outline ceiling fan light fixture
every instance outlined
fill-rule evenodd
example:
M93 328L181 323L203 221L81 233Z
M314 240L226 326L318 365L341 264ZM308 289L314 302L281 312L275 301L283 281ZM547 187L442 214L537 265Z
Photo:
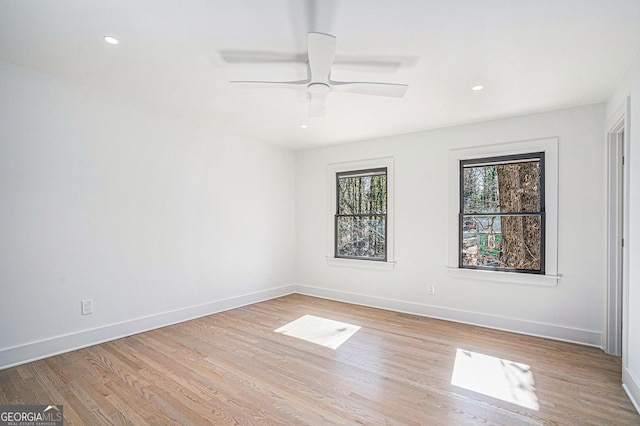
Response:
M326 94L330 92L330 86L324 83L320 83L314 82L308 85L307 88L308 93L313 94Z
M113 36L105 35L103 38L104 41L109 44L113 45L117 45L119 42L119 40Z

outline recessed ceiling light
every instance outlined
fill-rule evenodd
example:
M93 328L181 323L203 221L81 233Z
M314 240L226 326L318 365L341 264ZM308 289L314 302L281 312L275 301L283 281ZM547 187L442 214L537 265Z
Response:
M483 89L485 87L482 85L475 85L477 86L473 86L472 89L474 91L479 91Z
M308 127L308 125L304 124L303 123L300 127L303 129L309 128Z
M120 42L115 37L111 36L104 36L103 38L105 42L114 45L116 45Z

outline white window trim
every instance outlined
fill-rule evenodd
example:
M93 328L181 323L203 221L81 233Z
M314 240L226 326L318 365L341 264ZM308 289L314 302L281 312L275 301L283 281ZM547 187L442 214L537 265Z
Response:
M556 286L560 277L558 273L558 138L540 139L456 149L451 150L449 154L449 231L448 270L450 276L456 278L548 286ZM533 152L545 152L545 213L546 217L545 270L545 275L512 272L479 270L459 268L458 220L460 191L459 185L460 161L480 158L532 153Z
M395 265L394 246L394 157L379 158L357 161L329 164L327 176L328 188L328 209L327 244L326 257L328 265L339 266L343 266L379 270L393 270ZM336 177L337 173L359 170L377 169L375 168L387 168L387 221L386 254L387 260L384 261L336 258L334 251L336 200Z

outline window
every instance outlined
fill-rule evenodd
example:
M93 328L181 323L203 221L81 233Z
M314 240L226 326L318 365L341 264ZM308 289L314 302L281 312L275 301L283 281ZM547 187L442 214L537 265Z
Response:
M545 274L545 156L543 151L535 153L460 160L460 194L459 233L458 240L460 268Z
M334 254L336 258L382 261L387 261L387 167L374 169L340 172L336 173L336 206L334 227L335 233L335 243Z
M326 261L330 266L382 271L393 271L396 263L394 253L394 174L394 157L381 157L327 164L327 173L326 248ZM376 198L377 206L351 208L347 211L345 206L353 196L345 193L341 196L348 196L341 207L340 180L345 188L359 186L366 189L365 180L378 181L373 187L375 194L365 191L362 201L372 197ZM372 240L378 238L377 242Z

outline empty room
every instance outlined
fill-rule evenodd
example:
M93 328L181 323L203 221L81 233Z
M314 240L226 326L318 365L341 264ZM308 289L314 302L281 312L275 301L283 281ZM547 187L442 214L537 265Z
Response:
M202 424L531 425L640 425L640 224L640 97L640 2L636 0L473 1L415 0L186 0L182 1L0 0L0 425Z

